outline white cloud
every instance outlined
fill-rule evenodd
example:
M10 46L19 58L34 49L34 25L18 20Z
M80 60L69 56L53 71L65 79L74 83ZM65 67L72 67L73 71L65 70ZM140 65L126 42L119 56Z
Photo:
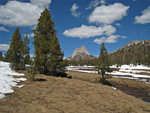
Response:
M143 11L142 10L142 15L140 16L136 16L135 19L135 23L139 24L143 24L150 23L150 5L148 8Z
M0 31L10 32L9 31L9 30L2 26L0 26Z
M115 25L120 27L122 25L119 23L115 23L117 24Z
M91 15L89 17L89 22L92 23L107 24L111 24L115 21L120 20L125 16L127 15L127 11L129 8L129 6L126 6L120 3L115 3L111 5L106 6L104 5L103 5L99 7L95 8Z
M0 44L0 50L7 51L9 49L9 45L7 44Z
M31 0L31 3L28 3L16 1L12 1L6 2L8 3L4 5L0 5L0 24L11 26L32 26L37 24L37 20L39 17L41 12L43 11L44 7L47 7L51 2L51 0ZM39 5L40 4L42 5Z
M105 4L105 0L94 0L90 2L88 7L85 9L88 10L94 8L95 8L99 5L101 4Z
M80 14L82 13L78 12L77 11L77 10L79 7L75 2L72 6L71 10L70 8L71 12L71 13L74 17L79 18Z
M33 38L34 37L34 33L30 33L32 34L27 34L28 36L28 38ZM26 36L26 34L23 35Z
M28 38L30 38L34 37L34 33L30 33L32 34L28 34Z
M124 36L120 36L119 34L120 38L124 38L124 39L128 37Z
M81 27L71 28L73 29L66 30L63 34L68 37L73 37L82 38L80 39L84 38L88 38L97 36L106 35L111 35L116 32L116 30L113 26L109 25L106 25L102 27L89 26L83 25Z
M44 8L42 7L47 8L48 8L50 3L51 3L52 0L31 0L31 3L38 6Z
M81 25L80 27L76 27L71 29L65 30L63 34L68 37L78 38L82 39L84 38L88 38L100 36L104 36L103 37L99 39L95 39L94 42L99 44L103 42L108 43L116 43L118 38L126 38L125 36L115 35L113 34L116 32L116 28L111 25L109 25L118 20L120 20L125 16L127 15L127 11L129 8L129 6L126 6L120 3L116 3L108 6L102 5L99 8L98 5L101 4L105 4L105 0L95 0L90 3L88 8L85 9L90 9L94 7L96 7L92 13L89 17L89 22L92 23L97 23L101 25L101 27L91 26ZM75 5L72 9L73 10L74 8L75 12L78 8L79 7ZM120 26L120 24L118 23L115 24L118 26Z
M125 36L115 35L111 35L111 36L99 38L98 40L98 38L93 41L94 42L98 44L100 44L104 42L105 43L116 43L118 38L120 37L121 38L127 38Z

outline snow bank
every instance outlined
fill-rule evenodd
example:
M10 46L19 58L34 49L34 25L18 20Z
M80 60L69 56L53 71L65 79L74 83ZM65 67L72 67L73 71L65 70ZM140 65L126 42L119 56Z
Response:
M120 68L126 70L131 69L129 70L134 69L138 69L136 70L140 69L138 70L143 69L150 70L150 67L149 67L142 65L136 65L136 66L132 64L128 65L122 65L117 67L117 65L113 65L109 67L114 68Z
M114 71L110 73L106 73L112 76L113 77L115 77L125 79L132 79L142 81L146 82L145 83L150 83L150 81L148 82L147 81L149 78L150 80L150 67L147 67L143 65L139 65L135 66L131 64L129 65L124 65L117 67L117 65L110 66L110 68L117 68L120 70L118 71ZM92 73L97 73L97 71L95 71L94 66L69 66L68 65L67 70L77 71L79 72ZM148 75L143 75L140 73L145 73ZM91 69L93 70L88 70Z
M112 75L126 76L127 76L127 75L132 77L135 78L146 78L144 79L150 78L150 75L143 75L138 73L144 73L142 72L149 74L150 72L150 67L145 66L143 65L139 65L135 66L131 64L129 65L123 65L118 67L119 69L119 71L113 71L112 73L108 73ZM116 67L118 66L115 65L111 66L111 68L118 68ZM143 71L143 70L147 70L148 71Z
M11 88L14 87L21 87L16 85L18 84L16 83L23 81L27 80L25 79L27 78L15 78L12 76L24 76L24 74L16 73L15 71L11 70L10 66L9 68L10 63L2 62L0 60L0 99L5 97L5 94L9 93L13 93L15 91Z
M150 76L146 75L143 75L131 73L125 73L117 71L114 71L108 74L113 75L118 76L116 75L121 76L127 76L137 78L150 78Z
M81 70L72 70L75 71L79 72L92 73L97 74L99 72L95 71L91 71Z
M81 72L90 73L97 73L97 71L88 70L89 69L93 69L94 70L95 66L88 66L84 65L86 66L70 66L66 67L66 70L70 71L68 70L73 71Z

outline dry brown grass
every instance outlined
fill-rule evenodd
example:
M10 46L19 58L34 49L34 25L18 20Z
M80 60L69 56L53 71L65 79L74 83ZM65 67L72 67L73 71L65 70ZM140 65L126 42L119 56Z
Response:
M118 90L114 90L113 88L99 84L80 80L75 79L71 79L56 77L47 76L41 75L37 75L37 77L41 79L40 80L35 82L30 82L28 81L24 82L24 87L20 89L19 88L15 88L14 87L15 91L13 94L9 94L6 98L0 100L0 113L146 113L150 112L150 103L147 103L143 101L132 96L130 96ZM92 79L92 82L98 77L100 76L97 75L93 76L93 74L88 74L87 76L85 75L87 74L83 73L79 76L84 76L87 80ZM78 73L74 74L78 76Z
M94 83L98 83L100 79L100 75L96 74L86 73L82 72L68 71L67 74L69 75L74 79L83 80L81 81L86 81Z
M134 69L132 70L143 71L150 71L150 69Z
M132 95L136 97L140 98L145 101L149 101L150 103L150 85L148 84L143 83L145 82L140 82L138 81L126 79L114 78L110 78L112 79L107 79L110 83L118 89L126 93L127 94ZM91 74L78 72L70 71L67 73L72 76L75 79L83 80L89 82L98 83L99 80L101 76L97 74Z
M137 73L135 74L145 75L149 75L150 77L150 73L144 72L139 72L141 73Z

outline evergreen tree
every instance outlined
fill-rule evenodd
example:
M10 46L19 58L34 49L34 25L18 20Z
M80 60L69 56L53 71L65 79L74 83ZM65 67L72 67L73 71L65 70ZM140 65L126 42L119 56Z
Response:
M10 49L8 49L5 55L4 60L6 62L11 62L11 54Z
M0 51L0 61L3 61L2 51L1 53Z
M56 35L56 30L54 30L54 23L51 17L50 13L48 9L45 9L41 14L40 18L38 20L37 28L33 31L34 35L34 42L33 42L35 49L35 55L34 59L35 63L35 68L39 71L37 72L49 75L53 75L55 76L59 74L60 75L64 74L65 70L65 65L63 61L63 54L60 47L59 42Z
M61 51L60 45L58 40L56 36L56 33L52 38L51 42L50 55L51 55L50 60L50 64L49 68L51 76L52 75L60 75L65 73L65 67L66 65L63 60L64 55Z
M24 54L23 52L24 56L24 63L26 64L30 64L30 57L29 52L30 50L28 46L29 43L28 34L25 34L24 41Z
M9 61L11 64L11 68L15 70L24 70L25 68L24 60L23 55L23 46L24 48L23 44L24 46L20 33L19 28L17 28L14 33L12 37L12 40L10 42L10 47L7 52L6 55L6 61Z
M102 70L100 72L102 76L102 78L100 80L101 83L104 84L105 84L105 72L108 71L109 71L108 57L107 49L105 47L104 43L101 44L100 52L99 61L98 70Z

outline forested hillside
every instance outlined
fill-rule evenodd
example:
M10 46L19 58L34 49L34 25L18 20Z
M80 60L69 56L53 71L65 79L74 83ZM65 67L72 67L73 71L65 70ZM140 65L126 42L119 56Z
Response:
M145 40L141 41L133 41L124 46L118 50L114 52L109 54L109 59L111 64L120 64L118 65L127 64L136 64L134 65L139 64L150 65L150 40Z

